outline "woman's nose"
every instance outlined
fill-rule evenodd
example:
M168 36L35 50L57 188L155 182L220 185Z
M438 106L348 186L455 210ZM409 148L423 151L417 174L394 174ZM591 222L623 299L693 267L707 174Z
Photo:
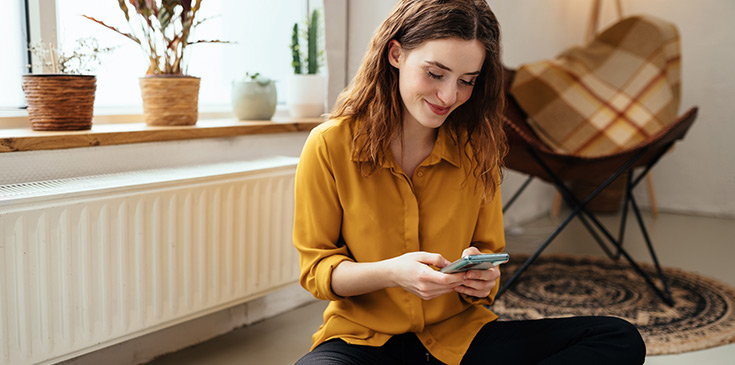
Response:
M437 91L437 97L441 103L445 106L453 105L457 99L457 87L454 83L450 82L445 82L447 83L443 83Z

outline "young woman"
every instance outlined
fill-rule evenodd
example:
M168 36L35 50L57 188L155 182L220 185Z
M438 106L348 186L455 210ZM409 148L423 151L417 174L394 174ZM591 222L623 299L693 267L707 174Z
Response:
M616 318L594 317L512 322L502 322L485 306L493 303L500 273L497 268L448 274L436 270L465 255L501 252L505 247L499 188L502 163L506 150L501 124L503 100L499 26L485 0L401 0L373 38L368 52L350 88L342 93L329 121L314 129L306 142L296 174L294 242L301 256L301 284L318 298L331 301L324 313L324 323L313 336L313 348L298 364L490 363L507 364L557 363L562 364L642 364L646 349L637 330L627 322Z

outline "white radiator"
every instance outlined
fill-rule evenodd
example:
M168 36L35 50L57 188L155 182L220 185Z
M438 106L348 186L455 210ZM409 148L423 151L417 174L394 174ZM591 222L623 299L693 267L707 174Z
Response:
M298 281L298 255L291 243L293 215L293 176L297 160L288 156L262 160L103 175L99 176L0 186L0 364L25 364L57 362L235 305Z

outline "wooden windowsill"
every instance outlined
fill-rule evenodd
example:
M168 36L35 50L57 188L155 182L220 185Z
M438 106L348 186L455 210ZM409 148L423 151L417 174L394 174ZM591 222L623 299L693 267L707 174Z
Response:
M207 138L232 137L246 135L308 131L324 121L320 118L276 121L239 121L234 119L222 120L200 120L193 126L150 127L143 123L107 124L94 124L91 130L81 131L42 132L26 129L0 129L0 153L26 151L64 149L97 146L118 145L123 144Z

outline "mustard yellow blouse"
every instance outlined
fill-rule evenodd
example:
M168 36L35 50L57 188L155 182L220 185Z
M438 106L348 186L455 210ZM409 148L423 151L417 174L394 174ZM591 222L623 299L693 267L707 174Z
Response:
M295 190L295 218L293 241L300 253L301 285L317 298L331 301L324 313L324 322L313 336L313 347L329 339L338 338L352 344L381 346L394 334L414 332L434 357L448 364L459 363L474 337L484 324L498 317L482 305L491 303L498 289L497 285L488 298L478 298L452 292L427 302L401 288L389 288L362 295L344 298L331 291L331 272L341 261L372 262L392 258L408 252L423 251L438 253L450 261L460 258L462 251L471 245L483 252L501 252L505 247L500 193L484 205L474 176L465 172L471 163L450 136L449 128L441 127L434 147L429 157L416 168L412 179L406 176L391 157L376 173L368 177L362 175L351 146L354 123L350 119L328 120L313 130L306 141L296 173Z

